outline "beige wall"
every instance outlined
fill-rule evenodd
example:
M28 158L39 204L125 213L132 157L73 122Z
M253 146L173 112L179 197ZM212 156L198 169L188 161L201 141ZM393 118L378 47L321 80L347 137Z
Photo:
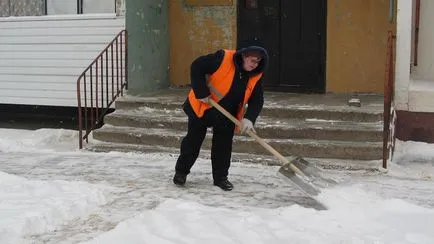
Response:
M328 92L383 92L383 87L385 68L387 37L387 31L392 29L395 33L395 24L389 22L389 0L328 0L327 35L327 68L326 83Z
M205 0L201 1L191 0L177 0L169 2L170 50L170 78L173 85L180 86L190 84L189 71L191 62L198 56L209 52L213 52L221 48L236 48L236 1L228 0Z

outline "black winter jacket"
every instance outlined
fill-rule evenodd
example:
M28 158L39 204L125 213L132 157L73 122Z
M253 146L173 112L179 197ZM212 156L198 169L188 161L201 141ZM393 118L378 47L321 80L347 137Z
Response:
M235 116L239 106L243 101L246 87L249 77L259 73L264 72L268 62L268 55L265 49L255 46L240 49L235 53L234 58L236 69L232 84L228 93L219 102L219 104L233 115ZM224 50L218 50L217 52L199 57L191 63L191 86L197 98L204 98L210 95L210 92L206 82L206 75L216 72L223 60L224 54ZM244 117L255 123L255 122L261 111L264 103L263 92L262 77L256 84L248 102L248 107ZM249 72L242 70L242 58L241 53L250 50L258 50L263 52L263 57L257 68L254 70ZM187 99L183 107L185 112L189 117L193 116L197 118L187 98Z

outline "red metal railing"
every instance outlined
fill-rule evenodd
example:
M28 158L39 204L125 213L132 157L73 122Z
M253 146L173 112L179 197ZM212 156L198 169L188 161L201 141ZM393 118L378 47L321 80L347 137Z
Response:
M395 137L394 132L396 117L393 104L394 94L394 64L395 50L394 45L396 36L390 31L388 33L388 38L386 60L385 78L384 85L384 97L383 128L383 168L387 169L387 163L389 159L393 153Z
M122 30L107 46L82 73L77 80L77 92L79 132L79 149L83 148L83 141L88 142L88 137L92 130L102 125L104 116L112 105L116 98L123 95L123 89L127 89L128 74L127 70L128 40L126 30Z

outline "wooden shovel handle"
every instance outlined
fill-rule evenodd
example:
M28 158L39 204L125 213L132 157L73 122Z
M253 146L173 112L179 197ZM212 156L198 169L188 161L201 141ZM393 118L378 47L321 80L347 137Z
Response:
M253 131L250 130L246 132L249 136L253 138L265 148L275 156L281 160L283 164L287 164L293 171L303 177L307 177L300 169L290 162L291 161L282 155L272 147L264 140L253 132ZM211 99L209 99L209 104L214 107L239 127L241 127L241 122L226 110L218 104L218 103Z

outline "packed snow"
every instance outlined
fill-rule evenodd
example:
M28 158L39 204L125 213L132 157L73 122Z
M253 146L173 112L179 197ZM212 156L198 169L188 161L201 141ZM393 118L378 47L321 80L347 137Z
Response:
M75 218L89 215L100 205L105 204L106 200L103 188L97 187L84 182L71 182L55 180L51 181L29 180L25 178L0 172L0 239L0 243L18 243L19 237L34 233L46 232L55 230L58 225Z
M230 177L236 188L231 192L224 192L212 185L210 161L206 159L199 159L188 178L186 188L175 187L171 181L176 154L164 153L97 153L77 150L77 132L63 129L19 130L11 129L0 129L0 243L156 243L328 243L434 243L434 145L417 142L397 142L393 160L388 171L325 172L344 180L336 186L324 189L317 199L330 208L324 211L316 210L311 199L277 174L278 167L255 164L233 163L230 173Z

